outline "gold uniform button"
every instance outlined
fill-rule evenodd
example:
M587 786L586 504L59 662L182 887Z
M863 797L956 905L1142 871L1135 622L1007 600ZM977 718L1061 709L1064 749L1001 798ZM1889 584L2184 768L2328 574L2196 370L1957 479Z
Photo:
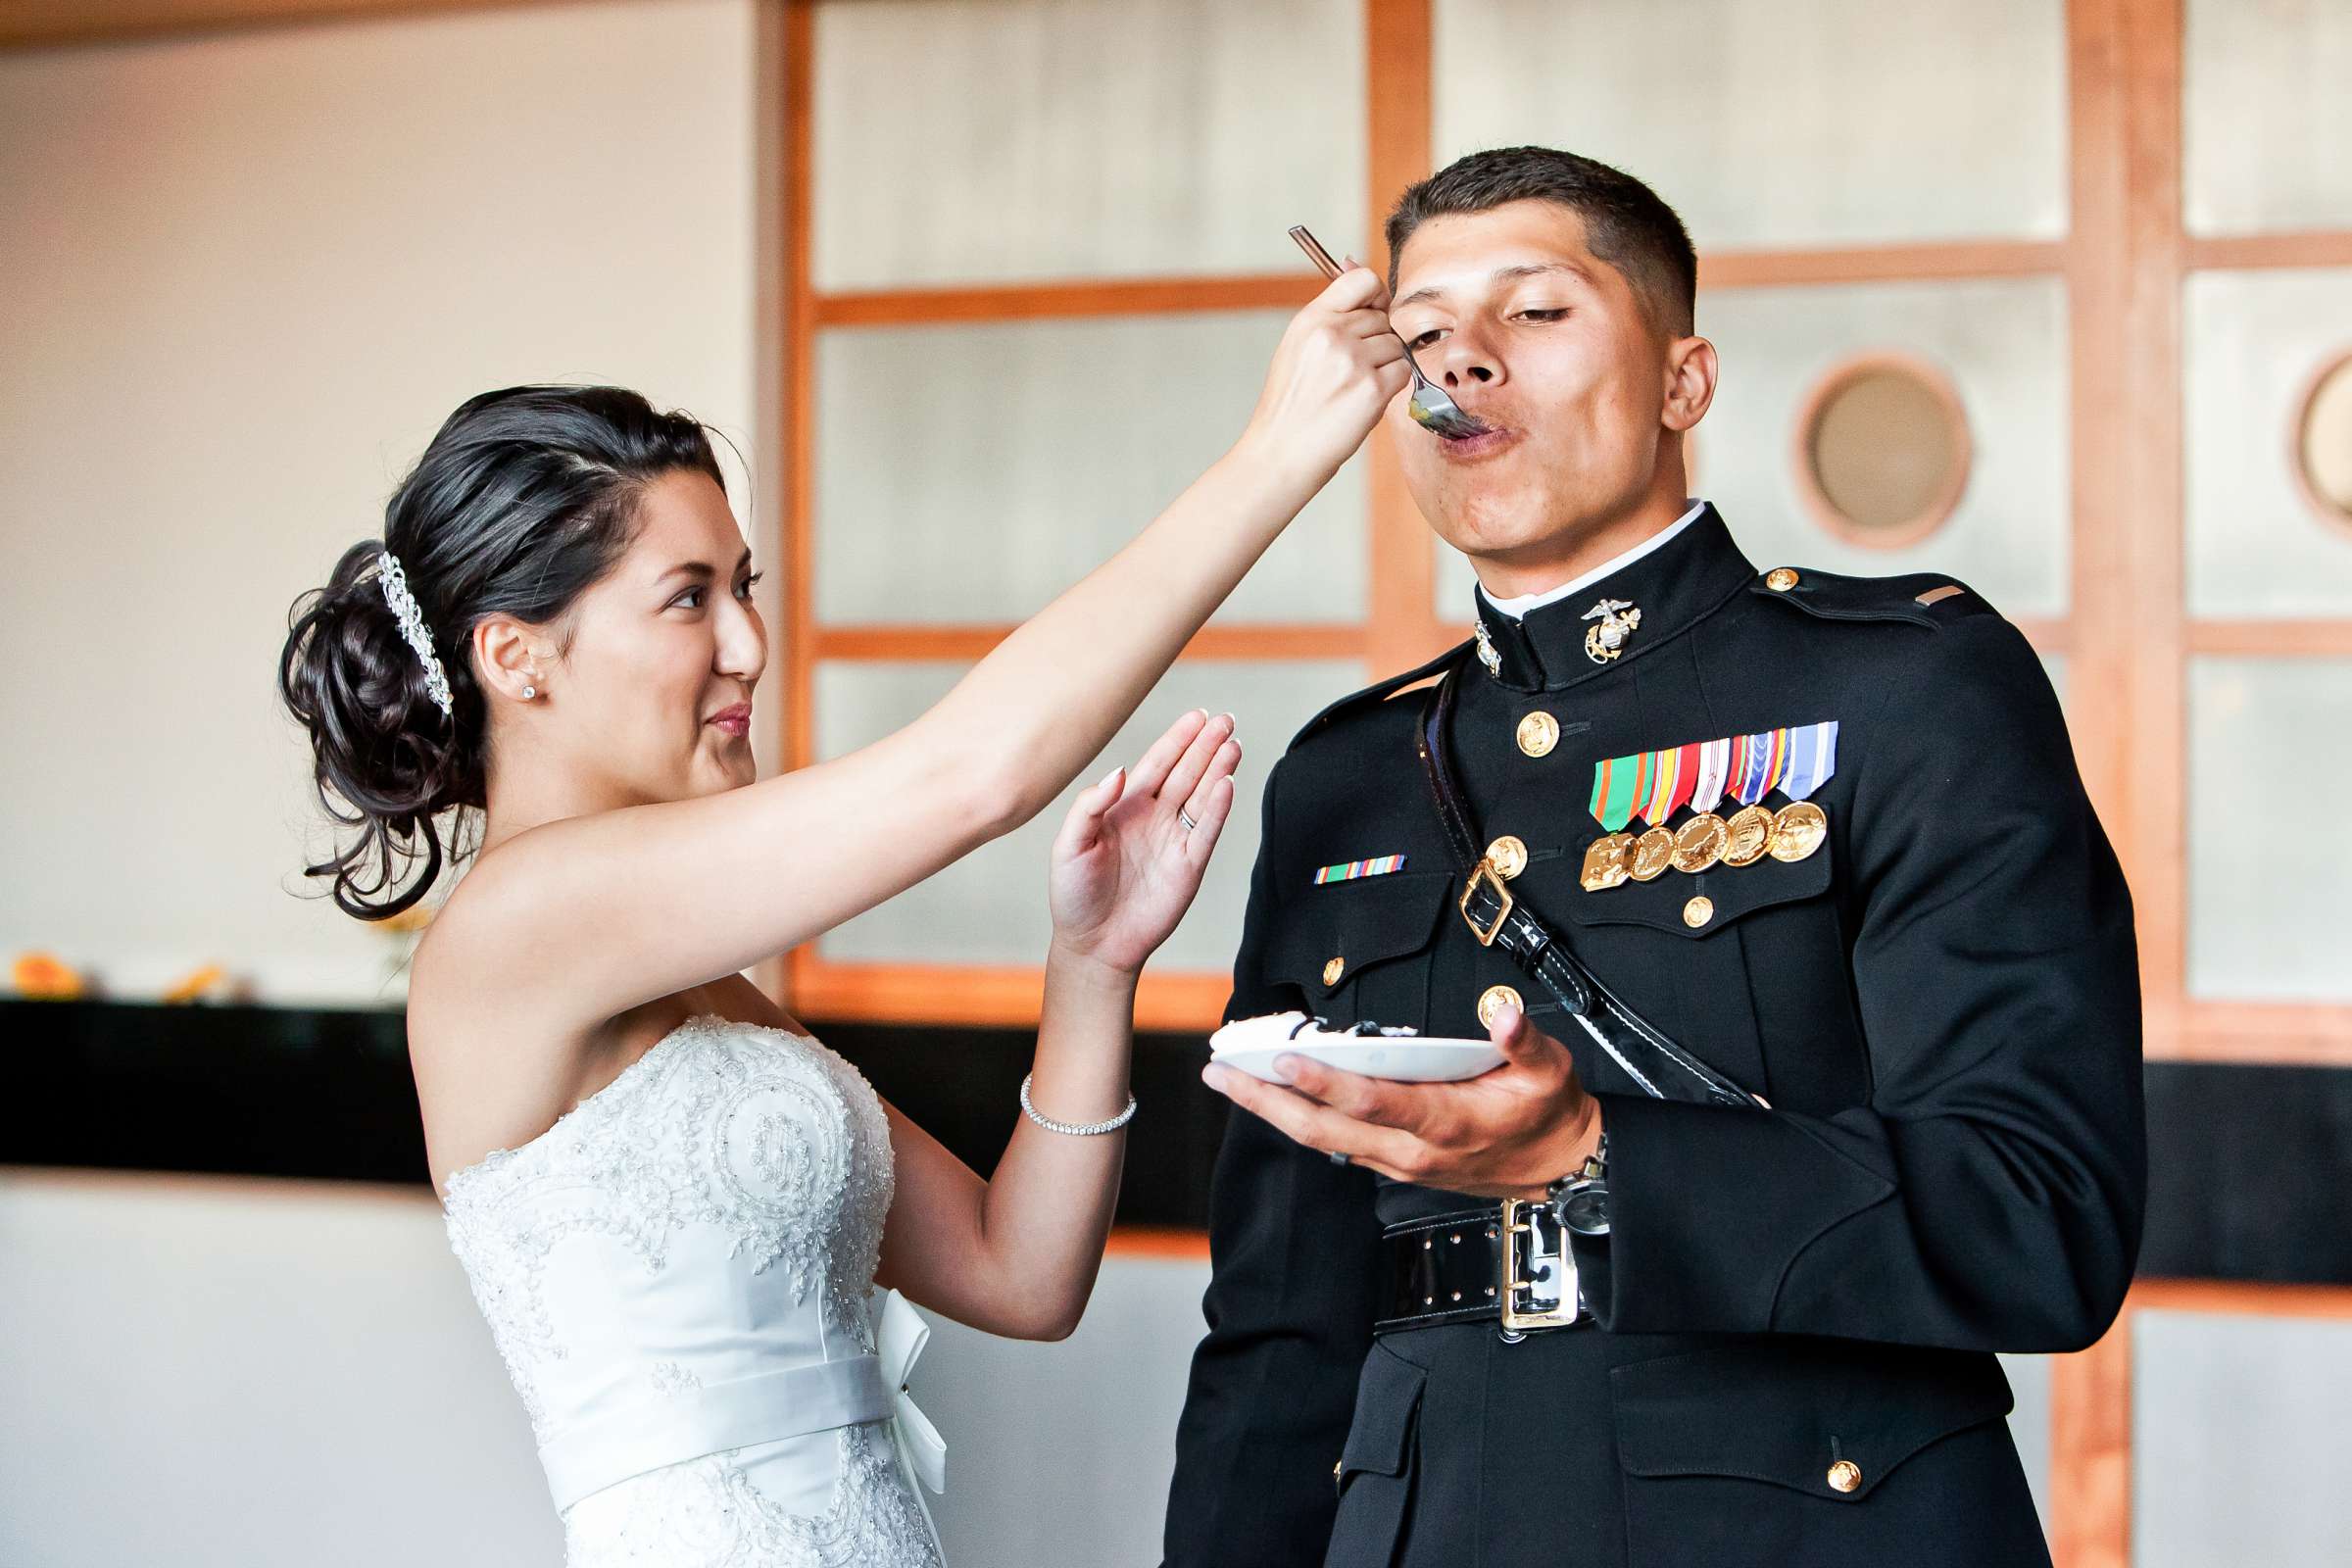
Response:
M1486 858L1497 875L1507 881L1514 879L1522 873L1528 861L1528 852L1525 843L1515 836L1504 835L1494 841L1486 850Z
M1505 1005L1524 1010L1523 998L1515 989L1507 985L1494 985L1482 994L1477 1006L1477 1014L1482 1025L1491 1028L1495 1014Z
M1542 758L1547 755L1556 747L1560 733L1557 721L1547 712L1539 710L1528 714L1519 723L1516 733L1518 748L1529 758Z
M1333 1470L1333 1474L1336 1482L1343 1477L1344 1463L1344 1459L1336 1461Z
M1861 1485L1862 1475L1860 1467L1852 1461L1841 1459L1833 1464L1827 1472L1827 1483L1834 1490L1841 1494L1851 1494Z
M1345 959L1339 956L1334 956L1327 961L1322 971L1323 983L1328 987L1336 986L1344 975L1346 968Z
M1793 587L1799 580L1799 573L1791 567L1774 568L1765 578L1766 586L1774 592L1785 592Z
M1691 898L1686 905L1683 911L1683 917L1687 925L1693 928L1701 927L1710 921L1715 910L1711 899L1703 895Z

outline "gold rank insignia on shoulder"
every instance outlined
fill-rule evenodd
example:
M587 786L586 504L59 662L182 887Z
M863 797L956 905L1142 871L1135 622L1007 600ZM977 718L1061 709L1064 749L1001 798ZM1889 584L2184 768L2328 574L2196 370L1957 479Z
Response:
M1808 799L1836 770L1838 720L1702 742L1605 760L1595 764L1590 811L1605 832L1588 847L1581 885L1590 892L1656 878L1670 868L1693 875L1719 864L1746 867L1767 858L1793 862L1814 855L1828 835L1827 812ZM1776 812L1762 803L1776 789L1790 801ZM1726 821L1715 808L1728 800L1740 808ZM1692 814L1671 831L1668 820L1687 806ZM1637 838L1626 830L1637 818L1648 829Z
M1642 612L1633 603L1603 598L1581 618L1598 622L1588 629L1585 645L1589 658L1596 663L1604 663L1618 659L1632 633L1641 624Z

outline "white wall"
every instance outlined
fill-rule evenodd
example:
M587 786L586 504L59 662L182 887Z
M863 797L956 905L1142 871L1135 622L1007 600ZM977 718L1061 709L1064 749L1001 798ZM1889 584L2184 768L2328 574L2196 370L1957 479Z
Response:
M755 0L642 0L236 33L211 38L0 54L0 956L38 947L101 971L117 995L143 995L208 959L254 978L265 1001L397 1001L390 940L319 903L296 900L303 847L323 825L307 794L307 753L271 691L289 603L361 536L381 536L383 500L448 411L473 392L525 380L595 379L630 384L759 445L756 245L760 162L753 86L759 29Z
M104 1568L158 1562L180 1568L553 1568L563 1548L525 1420L445 1239L439 1207L423 1188L0 1169L0 1562L11 1568ZM1113 1253L1078 1332L1054 1346L1003 1341L939 1319L912 1393L950 1444L950 1491L933 1505L954 1568L1155 1563L1189 1356L1200 1334L1204 1261ZM2018 1436L2038 1494L2046 1461L2046 1370L2034 1357L2011 1364L2019 1390Z
M0 1560L16 1568L211 1568L551 1565L562 1561L561 1535L525 1421L424 1189L0 1170Z
M424 1189L0 1169L0 1562L11 1568L554 1568L562 1539L520 1408L446 1242L438 1206ZM943 1321L915 1375L913 1395L950 1443L950 1492L934 1508L956 1568L1155 1562L1176 1421L1207 1270L1199 1262L1112 1256L1079 1332L1055 1346L1008 1343Z

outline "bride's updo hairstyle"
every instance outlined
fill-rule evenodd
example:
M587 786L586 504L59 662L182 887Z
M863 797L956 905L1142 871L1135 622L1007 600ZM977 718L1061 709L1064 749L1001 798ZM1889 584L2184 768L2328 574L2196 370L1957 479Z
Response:
M566 612L616 564L636 536L638 499L653 481L684 469L725 483L705 426L685 414L660 412L634 391L612 387L522 386L477 395L452 414L387 504L383 539L364 539L344 552L327 583L295 601L278 672L279 695L312 738L318 794L328 814L358 837L305 873L327 882L337 906L359 918L378 921L402 914L425 896L446 862L439 814L486 805L487 706L470 660L471 633L494 614L547 627L567 650ZM464 856L463 812L452 832L449 859ZM413 598L416 613L406 630L394 603ZM411 644L410 633L428 643L437 670ZM398 891L391 891L421 858L422 868Z

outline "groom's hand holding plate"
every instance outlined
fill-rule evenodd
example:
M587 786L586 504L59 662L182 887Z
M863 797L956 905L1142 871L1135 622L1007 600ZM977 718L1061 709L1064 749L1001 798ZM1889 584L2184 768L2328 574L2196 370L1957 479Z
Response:
M1324 1035L1246 1067L1221 1047L1203 1072L1203 1082L1300 1144L1371 1168L1399 1181L1476 1196L1540 1200L1551 1182L1580 1166L1600 1141L1600 1108L1581 1085L1568 1050L1529 1024L1521 1010L1505 1006L1490 1025L1491 1068L1473 1067L1474 1076L1461 1076L1462 1047L1481 1043L1403 1037ZM1394 1053L1416 1044L1451 1057L1457 1072L1445 1078L1416 1061L1415 1082L1347 1070L1333 1062L1373 1050Z

